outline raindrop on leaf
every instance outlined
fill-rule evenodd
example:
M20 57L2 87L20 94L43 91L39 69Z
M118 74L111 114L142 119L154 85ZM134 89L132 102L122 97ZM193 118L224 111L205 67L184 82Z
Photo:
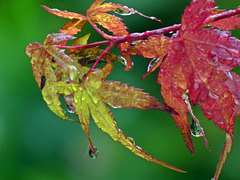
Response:
M68 104L67 106L67 111L70 113L74 113L74 112Z
M201 129L197 123L197 122L192 119L192 125L191 123L190 128L191 134L195 137L199 137L203 136L201 130Z
M88 148L88 152L89 156L93 159L96 159L99 153L99 151L96 147L95 145L94 148L93 146L94 152L89 146Z
M126 138L132 142L132 144L136 145L135 144L135 140L131 137L128 137Z
M142 41L136 40L138 41L133 41L129 44L132 46L133 46L139 43L140 42Z
M119 8L117 8L114 12L117 14L124 16L126 16L134 14L133 12L129 11L125 11Z
M136 148L142 151L142 148L140 146L136 146Z
M153 58L150 62L147 69L147 72L151 70L154 65L159 61L159 58Z
M128 67L129 67L127 63L127 61L124 57L120 56L117 56L118 60L119 61L124 65ZM132 67L134 65L133 61L132 63Z

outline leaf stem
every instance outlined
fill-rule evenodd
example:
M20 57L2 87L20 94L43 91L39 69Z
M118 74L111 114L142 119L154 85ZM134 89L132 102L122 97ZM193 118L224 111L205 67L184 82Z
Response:
M88 75L92 72L103 57L117 44L111 43L110 43L106 49L104 51L95 62L91 67L87 74L85 76L82 82L83 83L84 83Z
M92 22L87 12L86 16L89 23L100 35L106 39L111 39L113 37L115 37L110 35L109 35L105 33L100 29L97 27L97 25Z
M240 14L240 8L238 8L234 10L229 10L219 14L215 14L210 16L204 20L203 24L208 24L212 22L220 20L226 18L230 18L228 17L234 16Z
M126 36L112 36L105 33L100 29L92 22L88 16L87 17L88 21L93 28L101 35L108 40L100 41L84 45L76 46L69 46L55 45L55 47L62 49L69 49L76 50L82 48L87 48L99 46L104 45L110 45L111 43L116 45L125 42L131 42L139 40L142 40L150 36L164 34L180 30L181 26L181 24L177 24L170 26L158 29L145 31L146 32L136 33L132 33ZM239 14L240 14L240 8L236 8L238 9L226 11L222 13L218 14L215 14L210 16L204 20L203 24L208 24L212 22L216 21L233 16Z

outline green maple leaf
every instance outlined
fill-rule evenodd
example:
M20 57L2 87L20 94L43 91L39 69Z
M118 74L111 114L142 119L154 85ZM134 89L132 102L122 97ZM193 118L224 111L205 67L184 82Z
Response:
M177 171L184 172L179 169L157 159L149 155L133 142L132 139L125 136L122 132L117 126L113 116L110 110L106 104L116 107L121 108L133 108L146 109L150 108L163 110L165 111L169 111L169 107L168 107L163 103L151 96L147 93L143 92L143 90L128 86L128 85L113 81L107 81L103 80L111 73L113 67L112 63L108 63L103 69L99 69L90 73L86 79L84 83L73 83L75 82L68 83L61 81L57 82L57 89L58 93L67 96L71 96L71 102L68 102L73 111L78 117L83 129L87 136L89 140L89 146L93 154L97 157L97 153L95 147L92 142L89 135L89 124L90 112L94 121L99 128L103 131L110 135L114 140L119 142L130 150L135 154L151 162L155 162L156 163Z

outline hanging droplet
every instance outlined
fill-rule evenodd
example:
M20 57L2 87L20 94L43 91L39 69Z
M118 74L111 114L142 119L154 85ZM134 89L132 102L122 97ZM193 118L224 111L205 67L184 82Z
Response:
M132 46L133 46L139 43L140 42L142 41L137 40L139 41L133 41L129 44Z
M112 105L108 105L115 109L120 108L123 106Z
M127 139L131 141L134 146L135 144L135 140L131 137L127 137Z
M70 106L68 104L67 107L67 111L70 113L74 113L74 112Z
M99 153L99 150L96 148L96 146L93 147L94 148L94 151L90 147L88 147L88 153L90 157L91 157L92 159L96 159ZM95 151L95 152L94 152Z
M192 125L191 123L190 128L191 134L195 137L199 137L203 136L201 130L201 129L197 122L192 119Z
M129 66L126 59L125 58L121 56L117 56L118 60L119 61L124 65L128 67L129 67ZM133 61L131 65L133 66L134 65Z
M136 146L136 148L142 151L142 148L140 146Z
M153 58L150 62L147 69L147 72L151 70L154 65L159 61L159 58Z
M117 8L114 12L117 14L124 16L126 16L134 14L134 12L129 11L125 11L119 8Z
M120 56L117 56L118 60L124 64L125 65L127 65L127 61L124 57Z

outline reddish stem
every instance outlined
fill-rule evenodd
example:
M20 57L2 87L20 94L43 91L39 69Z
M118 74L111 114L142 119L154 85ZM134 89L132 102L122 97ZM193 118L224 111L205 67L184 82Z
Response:
M104 45L109 45L110 43L119 44L125 42L129 42L129 43L133 41L140 40L144 39L150 36L164 34L174 31L173 32L178 30L181 28L181 24L177 24L170 26L154 30L147 31L140 33L133 33L126 36L112 36L107 34L102 31L88 18L88 21L93 28L101 35L105 38L107 39L107 40L96 42L84 45L76 46L69 46L55 45L55 47L57 47L61 49L70 49L74 50L82 48L87 48L99 46ZM218 14L212 15L205 19L206 20L202 23L204 24L208 24L211 22L217 21L225 18L230 17L235 15L240 14L240 8L236 8L238 9L226 11L220 14Z
M110 39L114 36L111 36L105 33L100 29L97 27L97 25L92 22L87 13L87 16L86 16L89 23L100 35L106 39Z
M217 21L221 19L228 18L232 16L234 16L240 14L240 8L236 8L238 9L226 11L222 13L218 14L215 14L210 16L204 20L203 24L208 24L212 22Z
M112 43L108 45L108 46L100 56L91 67L87 74L85 76L82 82L83 83L84 83L89 74L93 71L102 58L116 45Z

